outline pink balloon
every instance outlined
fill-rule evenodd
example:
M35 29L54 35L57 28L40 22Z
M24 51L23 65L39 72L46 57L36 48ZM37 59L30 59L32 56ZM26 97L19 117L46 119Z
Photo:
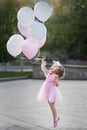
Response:
M28 38L28 39L25 40L23 46L22 45L22 50L25 56L29 59L31 59L37 54L38 50L38 46L37 42L33 40Z
M38 47L39 49L44 46L44 45L46 41L46 35L45 38L41 40L39 40L37 41L38 45Z
M26 27L23 26L18 23L18 26L17 24L19 32L24 36L27 38L30 37L29 33L29 29L30 28Z

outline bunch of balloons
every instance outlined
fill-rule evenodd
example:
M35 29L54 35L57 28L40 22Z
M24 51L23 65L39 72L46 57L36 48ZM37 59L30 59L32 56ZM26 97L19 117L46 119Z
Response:
M44 45L46 41L47 29L45 25L44 26L44 22L45 22L49 19L52 14L52 8L47 2L41 1L39 2L37 2L34 7L34 10L31 9L33 8L27 7L23 7L19 10L17 14L18 24L17 24L19 32L23 35L18 34L12 35L9 39L6 46L7 48L7 50L10 54L11 55L15 57L19 55L22 51L23 53L28 59L32 59L37 53L40 48Z

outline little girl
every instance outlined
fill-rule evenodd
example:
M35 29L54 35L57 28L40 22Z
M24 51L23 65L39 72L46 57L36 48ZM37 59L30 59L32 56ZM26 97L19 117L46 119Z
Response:
M44 56L41 61L42 61L41 68L45 75L46 79L41 88L38 94L37 99L39 100L46 101L48 102L52 112L53 117L53 121L54 127L56 127L58 123L59 117L57 116L57 112L55 106L55 102L56 102L60 103L62 100L62 96L58 88L59 86L59 80L63 78L64 76L64 69L62 65L61 65L59 61L53 61L53 65L51 67L49 71L46 67L46 63L45 58Z

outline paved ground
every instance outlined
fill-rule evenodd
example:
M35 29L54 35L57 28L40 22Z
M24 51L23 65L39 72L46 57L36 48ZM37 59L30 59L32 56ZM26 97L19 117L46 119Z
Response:
M0 82L0 130L51 130L55 128L52 127L52 117L50 109L47 103L42 103L37 101L36 98L39 89L43 82L43 80L19 80L15 81L5 82ZM54 130L87 130L87 81L74 81L64 80L59 84L61 85L60 89L62 93L63 97L63 101L62 103L58 105L56 103L56 107L60 117L61 117L58 127Z

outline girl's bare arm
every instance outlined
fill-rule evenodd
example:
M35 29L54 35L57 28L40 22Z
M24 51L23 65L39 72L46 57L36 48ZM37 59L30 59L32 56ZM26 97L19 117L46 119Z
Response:
M58 87L59 86L59 82L58 77L59 76L55 75L54 82L55 82L55 86Z
M49 70L46 68L46 60L45 62L46 57L42 57L41 64L41 68L45 75L46 76L47 75Z

